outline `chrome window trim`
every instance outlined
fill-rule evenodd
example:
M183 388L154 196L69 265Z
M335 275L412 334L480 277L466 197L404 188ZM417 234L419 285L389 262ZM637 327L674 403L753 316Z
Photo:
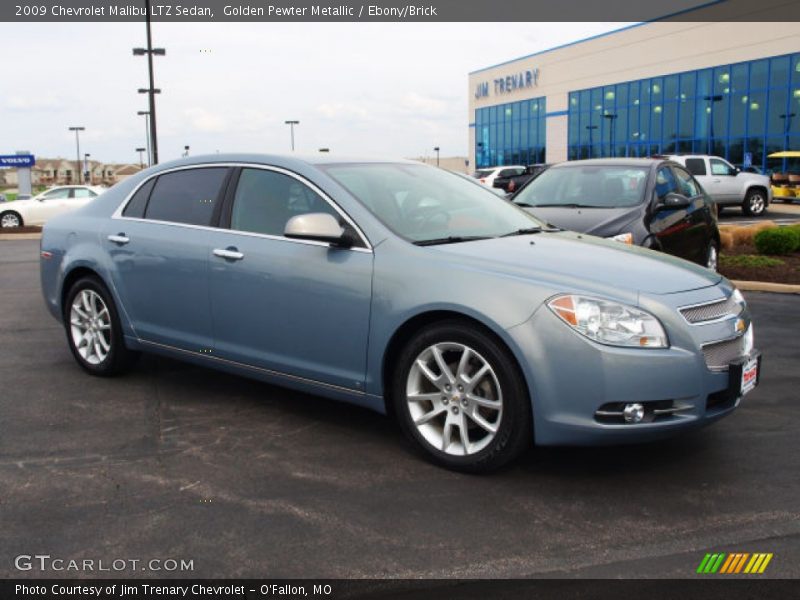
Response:
M332 207L356 232L366 247L341 248L350 251L372 253L373 248L367 237L351 217L327 194L312 182L298 174L283 168L259 163L231 162L223 163L206 163L180 166L157 172L139 182L135 187L123 200L111 216L111 220L125 220L152 223L180 227L222 232L287 242L326 247L331 247L331 243L308 240L293 239L282 236L243 231L227 228L198 225L134 217L127 217L122 214L134 195L149 181L159 176L173 172L192 169L221 167L226 168L238 167L245 168L254 168L276 172L292 177L302 184L310 188Z
M300 376L273 370L212 355L184 349L169 345L137 338L138 342L143 344L157 347L165 349L227 364L240 368L245 368L264 373L269 375L288 379L317 386L328 388L362 396L365 395L365 391L319 381Z

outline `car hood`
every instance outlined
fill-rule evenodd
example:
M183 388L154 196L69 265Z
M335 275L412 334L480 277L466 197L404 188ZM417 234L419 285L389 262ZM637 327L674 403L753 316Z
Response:
M522 207L539 219L563 229L595 235L601 237L610 237L622 232L622 228L638 217L642 209L641 204L632 207L616 208L581 208L559 207Z
M564 289L609 289L658 294L668 294L703 288L717 284L722 278L719 274L682 259L654 251L609 240L567 232L558 232L500 238L428 247L446 255L447 260L486 270L548 283Z

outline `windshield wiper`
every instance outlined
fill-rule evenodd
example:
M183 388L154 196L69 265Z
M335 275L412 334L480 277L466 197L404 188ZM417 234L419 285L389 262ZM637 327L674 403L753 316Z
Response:
M574 203L562 204L555 204L552 203L548 204L542 204L534 205L533 208L546 207L552 207L575 208L605 208L600 206L592 205L587 205Z
M552 232L563 231L562 229L551 225L549 225L546 227L536 226L532 227L519 229L499 236L500 237L508 237L531 234L535 234L543 232Z
M489 239L489 236L450 236L446 237L414 241L413 244L420 246L424 246L446 244L456 243L479 240Z

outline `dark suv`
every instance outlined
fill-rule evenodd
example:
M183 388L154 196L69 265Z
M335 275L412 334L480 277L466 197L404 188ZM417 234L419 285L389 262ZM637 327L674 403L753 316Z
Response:
M613 158L564 162L553 166L532 180L513 197L513 201L544 221L559 227L654 249L686 259L716 270L720 245L716 213L713 202L693 176L683 166L668 160L649 158Z

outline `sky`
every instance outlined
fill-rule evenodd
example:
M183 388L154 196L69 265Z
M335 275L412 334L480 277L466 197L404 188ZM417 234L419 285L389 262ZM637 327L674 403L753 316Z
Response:
M297 153L309 154L327 146L333 153L349 156L414 157L434 155L433 146L440 146L442 156L466 156L468 139L468 72L627 25L627 23L153 23L154 47L166 47L166 57L155 57L158 129L160 162L178 157L188 144L192 155L218 152L290 152L290 131L284 120L300 120L295 129ZM75 157L75 138L68 126L83 126L80 150L103 162L139 162L135 148L145 145L145 122L136 112L147 109L147 98L136 90L147 86L147 58L132 56L132 47L145 45L144 23L1 24L0 29L4 84L0 99L0 155L26 149L40 157Z

